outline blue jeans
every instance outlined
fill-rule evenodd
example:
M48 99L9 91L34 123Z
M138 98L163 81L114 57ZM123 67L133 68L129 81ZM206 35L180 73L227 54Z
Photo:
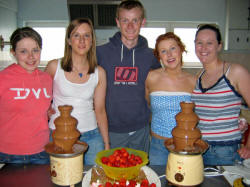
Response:
M98 128L96 128L96 129L82 133L80 137L80 141L86 142L88 144L88 148L86 152L84 154L84 164L87 165L95 165L95 162L96 154L101 151L104 150L104 145L103 140Z
M227 165L234 165L236 161L241 161L242 159L239 155L237 151L240 147L240 145L238 144L234 144L232 145L210 145L208 150L203 154L203 159L204 165L210 166Z
M39 153L30 155L13 155L2 153L0 151L0 163L4 163L21 164L49 164L49 155L44 151Z
M164 140L156 138L153 135L150 143L149 160L149 164L152 165L162 165L166 166L168 158L169 151L166 148L164 144Z
M122 147L126 147L130 148L144 151L148 153L149 149L150 138L149 135L149 127L147 124L147 126L143 128L133 132L129 133L121 133L109 132L110 146L111 148Z

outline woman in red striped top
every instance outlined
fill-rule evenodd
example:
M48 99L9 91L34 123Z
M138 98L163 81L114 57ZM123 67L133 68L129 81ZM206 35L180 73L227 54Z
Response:
M240 145L242 136L239 128L238 121L242 99L243 98L250 107L250 85L248 81L250 80L250 74L245 68L238 64L232 64L222 61L218 56L218 54L222 48L221 34L217 26L207 24L199 27L195 39L195 50L197 56L203 65L203 70L200 74L195 88L192 95L192 101L194 101L196 105L195 110L200 119L198 126L201 130L202 134L202 138L208 142L210 146L208 151L203 156L205 165L233 165L235 161L250 157L250 141L248 141L246 147L242 148L238 151Z

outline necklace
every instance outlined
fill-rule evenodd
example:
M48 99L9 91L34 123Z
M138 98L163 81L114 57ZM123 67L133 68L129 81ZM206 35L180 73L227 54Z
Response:
M79 77L82 78L83 74L82 73L78 73Z
M78 69L77 68L73 66L73 69L77 72L79 77L82 78L83 77L83 73L78 71Z

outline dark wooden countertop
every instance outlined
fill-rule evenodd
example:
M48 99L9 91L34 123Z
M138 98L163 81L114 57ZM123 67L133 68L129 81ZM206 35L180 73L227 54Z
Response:
M1 169L0 170L0 187L57 187L57 185L52 183L52 182L50 178L50 166L48 165L17 165L7 164ZM223 176L218 176L216 177L205 177L204 182L200 185L198 186L203 187L230 187L230 185ZM148 166L151 168L160 176L165 174L165 167L161 166ZM170 186L167 181L165 177L164 177L162 178L161 179L162 187L166 187ZM92 166L84 166L85 171L89 170ZM81 182L77 184L76 183L75 187L82 187Z

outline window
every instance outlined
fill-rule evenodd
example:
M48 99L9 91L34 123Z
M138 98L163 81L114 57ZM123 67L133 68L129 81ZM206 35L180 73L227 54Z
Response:
M195 34L197 30L198 29L190 28L175 28L174 31L175 34L179 36L184 44L185 44L187 53L185 53L184 51L183 56L184 67L192 67L201 66L201 64L195 53L195 47L194 42L195 38Z
M27 22L26 25L31 27L37 31L41 36L43 41L42 46L41 60L40 67L45 67L48 61L51 60L63 57L64 53L65 37L66 32L66 28L68 24L67 22L63 22L57 21L59 22L53 22L34 21L30 22Z
M166 22L149 22L151 21L147 22L146 27L142 28L140 34L147 38L149 45L150 48L154 48L155 46L156 39L159 35L164 33L167 32L173 32L180 37L182 41L185 45L186 47L187 53L183 53L184 68L185 67L200 67L202 66L197 57L196 58L194 42L195 34L197 30L197 27L198 23L194 23Z
M68 9L70 20L73 20L80 17L86 17L90 18L95 28L103 29L104 28L108 29L111 28L116 28L116 20L115 22L116 11L118 4L122 1L120 0L71 0L67 0Z
M147 28L143 27L142 29L141 27L140 34L146 38L147 38L148 42L148 46L151 48L155 48L155 45L157 37L162 34L166 33L166 28Z
M53 28L48 28L44 27L38 28L39 27L34 27L35 30L41 35L43 42L41 57L41 61L48 61L54 59L63 57L64 53L65 37L65 32L66 32L65 28L57 28L59 27Z

